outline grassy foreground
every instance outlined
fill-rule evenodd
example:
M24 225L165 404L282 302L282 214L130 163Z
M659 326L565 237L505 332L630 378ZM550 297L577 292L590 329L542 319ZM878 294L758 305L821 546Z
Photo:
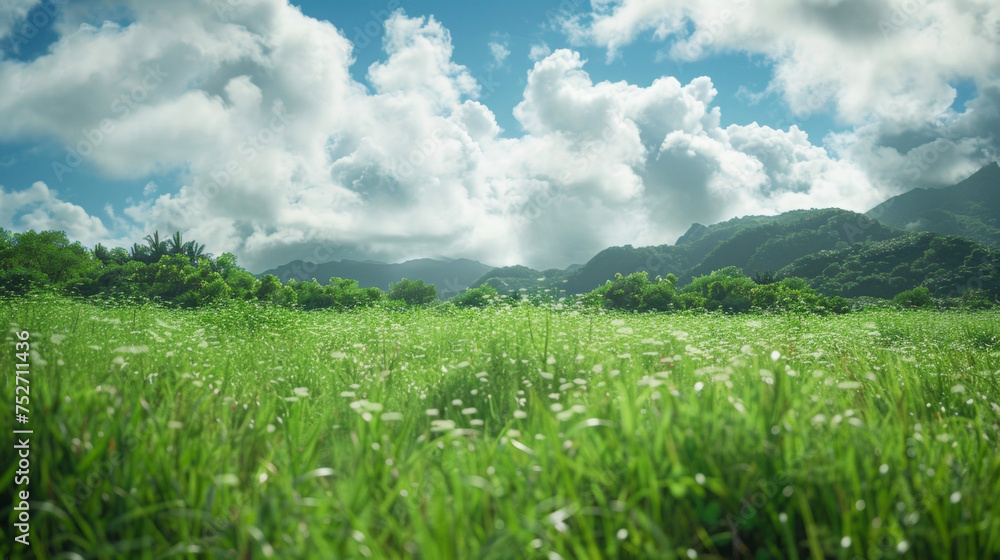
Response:
M2 432L22 428L14 422L14 330L31 332L31 548L14 544L12 500L0 504L4 536L0 551L10 558L603 558L984 558L1000 556L1000 352L1000 314L876 311L839 316L630 315L530 307L394 311L372 309L343 314L238 306L193 312L142 306L112 308L42 297L0 303L7 341L0 359L4 374ZM10 459L1 466L0 486L12 493L15 465Z

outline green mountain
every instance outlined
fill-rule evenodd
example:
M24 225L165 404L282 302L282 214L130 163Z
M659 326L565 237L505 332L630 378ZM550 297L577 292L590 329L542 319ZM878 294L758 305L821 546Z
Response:
M935 297L956 297L968 290L984 290L992 294L1000 294L1000 252L966 238L928 233L909 233L888 240L860 242L839 250L822 251L799 258L779 271L779 276L801 277L807 280L811 286L824 295L850 297L865 296L890 298L902 291L925 285Z
M909 231L926 231L946 235L958 235L993 246L1000 246L1000 166L995 162L984 167L965 180L953 186L936 189L915 189L890 199L872 209L866 214L886 225Z
M838 209L793 210L776 216L751 216L736 218L710 226L695 224L673 245L635 248L629 245L605 249L574 273L568 275L564 288L569 294L586 293L612 279L617 272L626 275L639 271L647 271L651 278L672 273L684 283L695 277L730 266L738 266L748 275L758 272L776 271L798 258L817 251L846 247L849 243L873 239L887 239L902 233L892 231L860 214Z
M787 212L776 217L768 223L740 229L719 243L696 265L681 276L682 282L730 266L738 266L749 276L755 272L777 271L801 257L820 251L846 247L853 242L890 239L900 234L876 222L872 222L860 214L840 209L824 209Z
M396 264L387 264L374 261L357 261L347 259L318 264L297 260L262 273L277 276L284 283L291 279L302 281L310 281L314 278L325 285L334 277L358 280L360 287L377 287L385 291L389 290L389 284L397 282L404 278L423 281L436 286L440 298L445 299L461 292L494 267L479 262L466 259L457 259L448 261L431 259L418 259Z

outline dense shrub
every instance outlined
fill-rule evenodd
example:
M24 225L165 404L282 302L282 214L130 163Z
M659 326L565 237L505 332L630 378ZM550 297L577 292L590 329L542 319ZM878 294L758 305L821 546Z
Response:
M934 307L934 302L929 289L926 287L921 286L916 288L899 293L892 299L893 303L905 308L919 308Z
M677 278L670 274L664 279L649 280L646 272L637 272L628 276L616 275L614 279L592 291L584 297L584 303L614 309L641 311L697 310L720 311L728 313L742 313L754 310L790 310L843 313L850 310L850 302L844 298L828 299L821 297L800 278L786 278L779 281L749 278L737 267L729 267L694 279L678 292L676 286Z
M500 297L497 291L491 284L484 284L478 287L468 289L456 296L451 300L455 305L463 307L484 307L490 303L492 299Z
M390 284L388 296L389 300L400 300L411 306L430 304L438 299L435 286L426 284L421 280L412 280L404 278L398 282Z

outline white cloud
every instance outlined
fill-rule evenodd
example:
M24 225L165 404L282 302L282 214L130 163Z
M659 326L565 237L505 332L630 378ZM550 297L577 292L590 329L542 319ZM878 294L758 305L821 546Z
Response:
M529 55L529 59L536 62L550 55L552 51L550 47L544 42L540 44L533 44L530 48Z
M32 229L36 231L55 230L65 231L71 240L78 240L89 245L108 238L109 232L99 218L91 216L80 206L60 200L56 192L50 190L45 183L40 181L34 183L30 188L8 193L0 186L0 227L17 231L24 231Z
M723 127L712 81L704 76L685 84L666 76L643 88L623 82L593 82L578 52L532 50L537 59L514 114L527 133L519 138L505 138L490 108L476 100L480 89L466 68L454 62L450 34L435 18L411 18L398 11L385 22L384 59L368 67L369 88L351 79L352 45L334 26L307 17L283 0L245 0L220 18L210 5L191 1L154 5L138 0L127 2L135 19L124 25L81 26L98 1L68 11L59 27L62 36L49 53L30 63L0 63L0 138L11 140L44 135L81 153L84 163L111 177L144 177L151 172L178 172L182 185L142 190L149 198L108 214L115 231L33 187L24 193L46 211L20 224L49 224L65 219L81 239L134 236L139 232L178 230L207 244L209 252L235 251L254 272L298 258L322 261L345 256L393 261L431 255L466 256L496 265L520 263L545 267L581 262L611 244L660 244L672 241L694 221L711 222L742 214L847 203L858 210L875 199L877 191L856 166L833 159L798 130L777 131L755 125Z
M871 116L906 122L930 122L949 107L956 93L950 83L965 78L980 83L993 79L1000 64L1000 5L990 0L910 0L902 3L889 0L783 0L756 4L745 0L711 0L695 3L672 0L592 0L593 13L567 20L564 25L573 40L606 46L611 58L641 34L650 32L658 39L672 42L670 53L678 61L692 61L716 52L734 51L766 56L774 65L773 87L784 96L793 112L800 114L832 107L841 119L854 124L866 123Z
M503 67L511 53L507 41L500 42L498 41L490 41L488 44L493 61L493 67Z

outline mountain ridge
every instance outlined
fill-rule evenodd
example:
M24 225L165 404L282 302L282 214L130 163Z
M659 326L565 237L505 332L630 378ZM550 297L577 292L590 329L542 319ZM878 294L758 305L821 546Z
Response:
M992 247L1000 246L1000 166L994 161L955 185L934 189L915 189L891 198L862 214L837 208L794 210L773 216L751 215L736 217L710 225L694 223L673 244L639 247L630 245L606 247L582 265L542 271L519 265L496 268L470 259L417 259L391 264L368 261L342 260L319 264L296 261L265 271L283 279L310 280L315 277L322 283L335 276L357 279L362 287L375 286L384 289L404 277L435 284L441 297L451 296L467 288L490 284L500 292L548 289L569 294L586 293L621 274L644 271L652 277L673 274L683 282L729 266L737 266L746 274L794 270L791 265L816 254L843 251L858 244L884 242L922 231L944 236L957 235ZM840 254L853 258L857 255L848 251ZM919 238L925 248L929 238Z

